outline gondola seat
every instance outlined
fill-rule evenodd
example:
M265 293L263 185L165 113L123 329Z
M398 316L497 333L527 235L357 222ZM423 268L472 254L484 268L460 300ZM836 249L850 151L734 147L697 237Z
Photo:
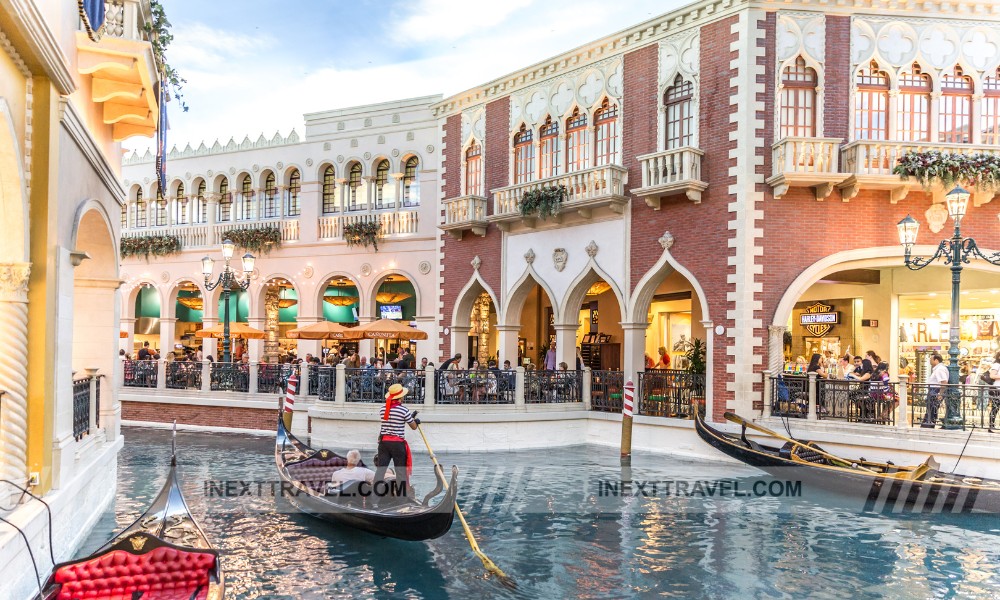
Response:
M131 598L138 592L159 599L200 599L207 598L211 573L215 568L217 558L214 553L183 550L168 546L157 546L147 552L137 554L124 550L113 550L102 555L78 562L62 565L54 574L54 582L60 585L56 600Z
M333 473L347 466L346 458L331 454L330 458L324 460L316 456L285 465L290 477L308 486L315 491L321 492L325 490L327 483L331 481Z

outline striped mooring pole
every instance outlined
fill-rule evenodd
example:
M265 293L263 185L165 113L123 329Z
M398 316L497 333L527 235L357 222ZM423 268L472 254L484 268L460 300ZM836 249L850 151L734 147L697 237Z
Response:
M633 382L630 378L624 386L623 403L622 424L621 445L620 449L622 462L630 462L632 447L632 440L633 418L635 387Z

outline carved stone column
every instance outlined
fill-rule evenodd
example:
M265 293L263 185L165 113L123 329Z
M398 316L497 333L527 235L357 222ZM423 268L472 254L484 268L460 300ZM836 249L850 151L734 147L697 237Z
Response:
M0 336L4 340L0 347L0 390L5 392L0 405L0 476L22 485L26 480L27 434L27 375L28 353L27 330L28 315L27 298L30 263L0 263Z
M262 362L271 363L277 363L280 355L278 338L279 330L279 306L280 288L276 286L270 286L266 289L264 302L265 314L265 329L267 336L264 343L264 352Z

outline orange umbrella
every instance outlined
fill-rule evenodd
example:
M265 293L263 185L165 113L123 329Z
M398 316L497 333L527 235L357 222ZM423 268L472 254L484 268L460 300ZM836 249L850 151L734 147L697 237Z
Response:
M336 323L327 321L323 321L306 326L288 330L286 333L287 338L296 339L320 340L331 339L359 339L363 336L357 333L357 328L348 328Z
M126 331L122 330L121 332L120 330L120 338L127 338L129 335L130 334Z
M266 332L249 326L243 323L238 322L230 323L230 336L248 339L264 339L266 336ZM224 334L224 325L220 323L211 327L200 330L196 332L196 336L200 338L223 338Z
M428 339L427 333L396 321L387 319L381 319L354 329L360 336L369 339L395 339L424 340Z

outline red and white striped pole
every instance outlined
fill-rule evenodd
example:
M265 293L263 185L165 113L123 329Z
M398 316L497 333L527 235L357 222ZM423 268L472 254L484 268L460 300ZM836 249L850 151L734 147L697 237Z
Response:
M632 436L635 386L631 379L624 385L623 403L621 445L620 451L622 460L630 460L632 445Z
M294 412L295 395L297 390L297 384L298 382L296 374L292 373L287 381L284 402L284 412L290 413Z

